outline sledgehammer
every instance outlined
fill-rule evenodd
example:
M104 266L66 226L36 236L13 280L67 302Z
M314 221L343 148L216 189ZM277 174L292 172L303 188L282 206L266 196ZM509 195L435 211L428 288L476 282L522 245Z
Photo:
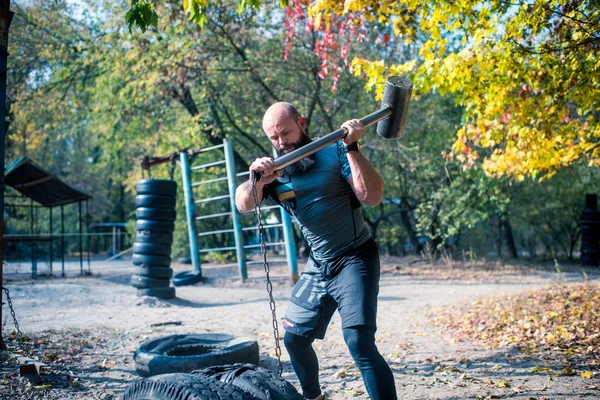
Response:
M396 139L401 137L403 133L413 86L410 80L401 76L393 76L387 78L385 86L381 109L362 118L361 121L365 128L377 123L377 133L385 139ZM346 136L346 131L340 128L285 155L280 157L275 160L276 170L280 170L342 139Z

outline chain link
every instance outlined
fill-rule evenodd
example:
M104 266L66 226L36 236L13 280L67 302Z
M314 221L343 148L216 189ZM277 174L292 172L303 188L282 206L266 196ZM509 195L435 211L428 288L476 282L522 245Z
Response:
M6 294L6 298L14 324L16 329L18 342L22 342L22 335L14 310L10 296L9 289L4 287L2 287Z
M277 368L277 372L281 377L283 370L281 359L281 354L280 339L278 327L278 323L276 313L276 305L274 300L272 291L273 289L270 279L270 267L267 258L267 249L265 243L263 226L262 222L260 204L256 187L256 177L255 174L252 178L252 189L255 205L255 213L257 217L257 228L259 233L261 254L263 258L263 264L266 277L266 286L270 302L270 308L272 315L272 320L273 334L275 341L275 352L278 361Z

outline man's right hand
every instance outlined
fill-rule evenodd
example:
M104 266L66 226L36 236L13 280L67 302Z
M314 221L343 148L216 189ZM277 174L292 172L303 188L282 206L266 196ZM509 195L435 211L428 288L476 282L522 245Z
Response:
M261 176L260 180L256 183L263 186L272 182L278 177L282 176L282 171L275 171L276 166L273 158L269 157L264 157L262 158L258 158L254 161L250 167L250 179L251 181L254 177L255 172L259 172Z

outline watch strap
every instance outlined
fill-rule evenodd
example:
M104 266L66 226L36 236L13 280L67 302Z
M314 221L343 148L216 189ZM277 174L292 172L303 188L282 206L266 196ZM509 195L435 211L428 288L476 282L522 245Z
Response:
M345 149L346 153L353 151L359 151L359 147L358 142L354 142L349 145L345 146Z

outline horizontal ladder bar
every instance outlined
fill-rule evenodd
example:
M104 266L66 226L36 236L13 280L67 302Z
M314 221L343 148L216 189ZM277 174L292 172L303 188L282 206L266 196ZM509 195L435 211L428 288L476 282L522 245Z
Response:
M224 213L219 213L203 216L197 217L194 219L199 220L214 218L224 216L231 216L231 212L222 212Z
M225 199L229 199L229 195L228 194L226 195L221 195L213 197L195 201L194 203L197 204L205 203L207 202Z
M248 171L244 172L238 173L235 175L239 177L240 176L250 175L249 174L251 173Z
M259 265L264 263L263 259L259 261L247 261L246 264L249 265ZM287 260L272 260L267 262L270 264L283 263L287 263Z
M204 232L197 234L197 236L205 236L213 234L225 233L229 233L234 232L234 229L226 229L224 230L219 230Z
M194 151L194 154L198 154L221 148L225 147L224 146L224 144L219 144L221 145L217 145L201 149Z
M193 187L205 184L223 181L227 181L227 177L220 177L222 178L217 178L199 182L194 182L190 185Z
M283 245L285 245L285 242L273 242L271 243L265 243L265 246L268 247ZM261 244L257 244L255 245L248 245L244 246L245 249L256 248L261 247Z
M283 227L283 224L270 224L266 225L263 225L263 228L270 228ZM258 230L258 227L247 227L242 229L243 231Z
M196 166L192 167L191 170L197 170L214 166L221 165L225 164L225 160L221 160L221 161L212 162Z
M281 207L278 205L273 205L271 206L261 206L260 209L261 211L273 209Z
M200 253L205 253L213 251L221 251L234 250L237 248L234 246L230 246L232 247L226 247L214 248L199 250Z

